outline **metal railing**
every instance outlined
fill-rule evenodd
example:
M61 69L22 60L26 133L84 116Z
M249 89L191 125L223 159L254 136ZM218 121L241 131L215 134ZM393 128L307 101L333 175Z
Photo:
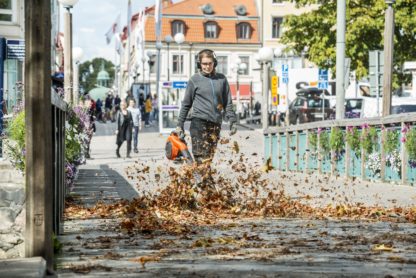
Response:
M66 192L65 179L65 126L67 105L53 90L51 96L52 110L52 143L53 171L53 230L55 234L62 234L62 224Z
M272 127L264 130L265 154L265 160L270 159L273 167L279 171L310 172L314 171L323 174L342 175L348 177L356 177L366 180L390 181L405 184L416 184L416 174L415 161L409 161L408 154L404 143L405 135L402 131L416 126L416 113L408 113L375 118L361 119L330 120L283 127ZM364 128L376 127L377 139L373 148L380 156L379 169L375 171L368 167L369 156L362 145L358 151L354 151L345 139L348 130L355 127L361 134ZM394 167L388 158L385 148L385 142L389 132L395 132L399 134L397 138L397 149L400 159L400 168ZM322 132L331 137L334 127L341 131L344 139L342 151L335 151L331 146L323 147L320 141ZM312 146L311 141L311 134L315 135L317 142ZM325 144L331 141L326 137Z

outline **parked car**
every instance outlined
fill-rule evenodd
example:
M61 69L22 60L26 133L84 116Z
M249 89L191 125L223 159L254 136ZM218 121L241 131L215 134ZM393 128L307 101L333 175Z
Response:
M333 118L335 111L330 105L330 101L324 97L322 98L324 91L319 89L313 88L308 88L310 89L301 90L296 93L297 97L292 101L289 107L289 124L295 124L311 122L325 120Z
M408 113L416 112L416 104L402 104L398 105L393 105L391 110L391 114L395 114Z
M345 102L345 118L360 118L362 114L363 102L365 101L361 98L352 98L350 99L346 99Z

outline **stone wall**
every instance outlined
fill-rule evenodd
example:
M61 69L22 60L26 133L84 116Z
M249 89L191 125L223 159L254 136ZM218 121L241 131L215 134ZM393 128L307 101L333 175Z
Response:
M24 177L7 162L5 161L0 161L0 259L24 257L25 251L24 237L25 231L25 192Z

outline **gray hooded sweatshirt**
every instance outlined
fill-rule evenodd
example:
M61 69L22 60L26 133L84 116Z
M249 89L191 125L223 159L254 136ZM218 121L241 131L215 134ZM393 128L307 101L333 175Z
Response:
M193 108L192 117L201 119L222 125L222 114L225 113L225 118L232 122L236 122L236 116L232 106L232 101L230 88L226 77L222 74L218 73L214 73L210 75L205 75L200 72L193 75L188 82L184 98L182 102L182 106L179 115L178 126L182 128L191 107Z

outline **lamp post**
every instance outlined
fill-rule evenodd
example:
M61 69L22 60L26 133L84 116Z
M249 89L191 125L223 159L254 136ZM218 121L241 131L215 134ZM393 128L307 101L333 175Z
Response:
M142 83L144 87L145 81L145 64L147 63L148 59L147 55L143 55L142 59L141 57L142 65Z
M280 59L282 59L284 60L284 64L287 65L288 68L287 68L289 71L289 61L288 56L291 56L293 52L291 50L288 54L284 54L283 52L283 49L280 47L276 47L273 52L274 56ZM288 80L285 80L288 82L285 82L285 102L286 106L285 117L285 125L288 126L289 124L289 97L288 99L289 93L289 87ZM279 82L280 85L283 82ZM282 71L282 75L283 77L283 73Z
M233 68L236 72L236 81L237 97L236 95L237 101L237 123L240 123L240 115L241 111L240 107L241 107L240 95L240 91L239 76L243 71L247 69L247 64L242 62L240 58L237 58L233 67Z
M262 66L263 74L262 83L263 81L262 88L262 94L263 92L262 101L262 127L265 131L268 127L268 115L269 85L269 70L273 57L273 51L271 48L267 47L262 47L264 48L259 49L258 53L259 57L259 60Z
M74 86L73 87L74 91L73 96L73 104L76 105L78 104L79 98L79 63L83 56L83 51L80 47L76 47L72 49L74 64L75 64L74 71L74 78L73 82Z
M64 76L65 100L67 103L71 103L73 99L71 82L72 80L72 21L72 15L70 10L79 0L57 0L62 4L65 9L64 18L64 37L65 35L64 44Z
M182 64L181 49L181 45L185 40L184 34L182 33L177 33L174 37L175 42L178 44L179 50L179 66L178 64L179 71L180 76L182 73Z
M155 62L154 61L153 59L152 61L152 57L153 53L151 51L147 51L147 53L146 54L148 59L147 60L149 68L148 72L148 76L149 88L150 90L150 86L151 82L150 80L151 76L151 69Z
M395 0L384 0L388 6L385 13L385 19L384 42L384 70L383 93L383 111L382 115L386 116L390 115L391 111L391 103L392 81L393 55L394 45L394 24L395 26L394 17L394 11L392 6L395 2Z
M172 36L170 35L166 35L165 37L165 41L167 45L167 81L170 81L170 72L169 51L170 44L173 40Z

